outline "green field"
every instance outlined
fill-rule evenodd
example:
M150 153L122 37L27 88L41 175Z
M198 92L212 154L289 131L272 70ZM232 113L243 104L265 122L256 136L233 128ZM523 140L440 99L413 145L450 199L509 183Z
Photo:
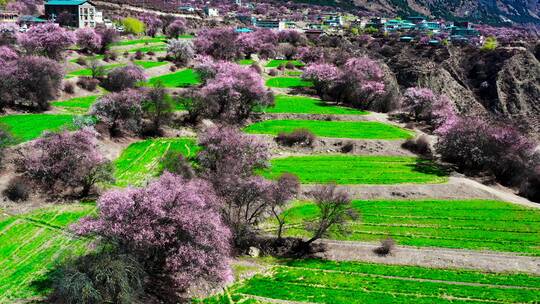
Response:
M369 112L351 108L335 106L329 105L320 99L301 96L283 95L275 95L275 103L274 107L269 107L264 109L264 112L269 113L286 113L309 114L333 114L340 115L338 114L360 115L369 114Z
M298 67L304 66L305 65L301 62L297 60L293 60L277 59L273 59L268 62L265 67L271 68L275 68L281 66L281 65L285 65L290 62L291 63L295 66Z
M314 85L311 82L302 80L301 78L295 77L273 77L275 78L271 78L266 81L266 86L270 87L281 88L285 88L306 87L310 87Z
M83 239L75 239L65 231L66 227L80 218L94 212L95 204L70 204L56 206L38 210L28 214L0 217L0 270L0 303L9 303L14 302L18 299L28 299L45 295L48 290L47 286L38 288L36 283L45 279L44 274L54 266L57 261L71 254L81 254L87 251L87 241Z
M0 123L7 125L11 133L15 138L17 142L23 142L37 138L41 135L43 131L56 131L65 127L69 129L73 129L73 115L63 114L19 114L15 115L9 115L0 117Z
M256 60L250 59L241 59L243 60L238 60L237 63L241 65L250 65L256 62L254 61Z
M228 297L247 300L251 303L265 303L274 300L317 303L347 304L352 303L467 303L536 303L540 296L540 277L517 273L490 273L459 269L436 269L412 266L388 265L359 262L337 262L318 260L294 260L275 266L265 274L261 274L232 286L228 291L229 295L218 295L202 301L206 303L228 303Z
M92 70L89 68L84 68L86 69L81 69L73 71L67 73L66 78L74 77L79 76L92 76ZM109 71L117 67L122 67L127 65L122 63L121 63L118 63L114 64L102 65L105 70L105 71Z
M60 101L55 101L50 104L53 106L63 108L64 111L71 113L77 114L86 113L97 99L100 96L94 95L90 96L78 97L66 100Z
M540 210L528 208L500 201L480 200L355 200L352 206L361 214L361 218L358 222L350 223L351 235L343 235L336 231L332 231L329 238L343 240L366 241L377 241L391 236L399 245L444 247L460 249L506 251L540 255ZM318 210L314 204L309 202L296 202L284 213L288 223L287 236L309 236L308 232L304 230L303 223L313 219L318 215Z
M319 184L333 182L340 184L390 184L413 183L440 183L448 181L446 175L431 163L414 157L388 156L365 156L339 155L298 156L292 156L272 159L270 168L262 172L264 177L275 179L285 172L297 175L302 184Z
M385 123L366 121L335 121L313 120L266 120L249 125L244 129L247 133L258 134L267 134L276 135L282 132L289 132L300 128L307 129L317 136L337 138L366 139L378 139L389 140L406 139L411 137L413 133L409 131Z
M190 69L185 69L174 73L167 74L151 78L147 81L150 85L154 85L155 83L160 82L166 87L185 87L198 84L200 83L200 78L194 70Z
M142 61L136 60L138 61L134 61L135 64L143 68L143 69L147 69L162 66L168 64L167 62L161 61Z
M149 180L159 174L161 170L161 159L167 151L174 151L179 152L187 157L195 155L198 150L194 139L188 138L161 138L159 139L152 139L136 142L127 147L122 153L119 158L114 161L116 169L115 173L116 183L117 186L126 186L130 185L139 186L143 185Z

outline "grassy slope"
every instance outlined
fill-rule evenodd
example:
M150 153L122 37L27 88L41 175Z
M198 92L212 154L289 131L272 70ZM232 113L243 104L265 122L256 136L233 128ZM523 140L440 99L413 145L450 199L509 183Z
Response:
M296 129L303 128L308 129L317 136L326 137L342 138L361 139L380 139L391 140L411 138L412 132L390 125L378 122L356 121L333 121L311 120L266 120L250 125L244 129L247 133L276 135L282 132L290 132Z
M273 77L275 78L271 78L266 81L266 86L270 87L283 88L305 87L310 87L314 85L311 82L302 80L301 78L295 77Z
M281 95L277 95L275 98L275 106L264 109L265 112L270 113L294 113L317 114L340 114L361 115L368 114L368 112L356 109L329 105L319 99L301 96Z
M398 244L414 246L429 246L467 249L521 252L529 254L540 255L540 228L537 224L540 220L540 210L527 208L504 202L487 200L380 200L366 201L353 201L353 206L361 214L361 218L358 222L350 223L351 235L343 235L336 231L332 232L329 237L335 239L361 241L375 241L391 236ZM308 232L304 230L302 223L313 219L318 215L318 210L315 205L309 202L296 202L286 211L285 216L290 227L287 231L287 235L294 236L309 236Z
M184 70L169 74L159 76L155 77L149 79L148 83L152 85L159 81L166 87L184 87L200 83L200 80L197 74L191 69L184 69Z
M322 155L318 156L292 156L290 157L271 159L271 167L263 172L263 176L270 178L277 178L283 173L288 172L297 175L302 183L306 184L335 182L338 184L389 184L412 183L436 183L445 182L447 178L444 173L429 163L413 157L383 156L360 156L338 155Z
M118 159L114 161L116 168L115 176L116 178L116 185L121 186L133 185L138 186L143 185L145 182L159 174L161 170L160 161L164 154L170 150L180 152L187 157L196 155L197 147L194 139L186 138L162 138L160 139L151 139L138 142L132 144L124 150Z
M160 61L148 61L138 60L133 62L144 69L147 69L162 66L168 64L168 62Z
M494 273L486 273L468 270L447 270L408 266L400 266L355 262L336 262L316 260L296 260L275 267L267 275L259 275L233 286L230 291L233 297L244 298L255 296L270 299L301 302L346 304L353 303L481 303L485 301L512 303L533 303L540 295L540 278L524 274ZM217 296L204 300L204 303L227 303L227 296ZM478 283L489 284L482 286L471 286L470 283ZM418 281L423 279L441 281ZM529 287L537 289L523 289Z
M18 142L28 141L39 137L44 130L55 131L65 127L72 130L74 127L72 123L73 115L61 114L62 115L44 114L18 114L16 115L9 115L0 117L0 123L7 125L10 131Z
M256 62L254 61L256 60L250 59L240 59L242 60L238 60L237 63L241 65L250 65Z
M73 238L68 234L63 232L66 227L80 218L91 213L95 210L95 204L71 204L52 207L35 211L29 214L0 218L0 270L0 303L8 303L18 299L25 299L46 294L47 288L38 288L32 283L44 279L44 274L55 265L56 261L70 254L80 254L86 251L87 241Z
M161 36L157 37L153 37L155 38L150 37L137 39L130 40L126 40L118 41L113 43L112 46L122 46L139 44L150 43L160 43L168 41L165 37Z

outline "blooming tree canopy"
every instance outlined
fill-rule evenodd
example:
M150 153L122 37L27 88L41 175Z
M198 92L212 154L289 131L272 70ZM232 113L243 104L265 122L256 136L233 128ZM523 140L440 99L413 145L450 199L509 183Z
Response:
M59 59L62 52L75 43L75 37L73 33L64 29L57 24L53 23L46 23L34 26L33 26L27 31L18 35L18 43L30 54L37 54L46 56L55 59Z
M102 195L97 204L99 212L97 218L90 217L82 219L74 228L76 232L82 235L96 235L118 242L121 247L140 258L148 270L149 274L161 282L165 276L166 282L183 291L197 280L202 279L214 282L232 281L232 274L229 263L231 232L224 224L219 210L222 204L210 185L199 179L185 180L166 171L158 180L151 183L146 188L136 189L113 190Z

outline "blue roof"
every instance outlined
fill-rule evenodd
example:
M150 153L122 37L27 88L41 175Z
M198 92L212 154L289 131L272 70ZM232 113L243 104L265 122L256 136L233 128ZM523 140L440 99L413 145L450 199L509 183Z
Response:
M85 3L89 1L87 0L50 0L45 2L46 5L77 5L77 6Z

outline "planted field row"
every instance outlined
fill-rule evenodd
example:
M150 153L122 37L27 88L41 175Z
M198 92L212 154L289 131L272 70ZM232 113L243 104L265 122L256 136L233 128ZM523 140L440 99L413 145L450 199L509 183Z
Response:
M276 135L282 132L291 132L297 129L307 129L317 136L324 137L339 138L362 139L376 139L389 140L406 139L411 137L413 133L395 126L379 122L361 121L334 121L312 120L267 120L252 124L244 129L247 133L258 134L265 134Z
M333 182L340 184L390 184L413 183L439 183L447 181L447 176L443 171L430 162L413 157L381 156L320 155L315 156L295 156L271 159L271 168L262 172L264 177L275 179L284 173L291 173L297 175L302 184L319 184Z
M483 302L504 303L534 303L540 296L539 277L522 274L496 273L485 273L467 270L432 269L421 267L399 266L354 262L338 262L314 260L300 260L290 262L284 266L276 266L268 275L258 275L231 288L232 296L248 298L252 296L278 300L323 303L479 303ZM205 300L206 303L227 303L222 295Z
M20 299L25 299L45 295L49 290L50 286L41 284L45 281L47 271L51 269L58 260L73 254L78 255L87 251L87 241L82 239L76 239L62 230L70 224L82 217L92 213L95 209L95 204L74 204L67 206L60 206L43 209L24 215L7 217L0 220L0 270L0 303L8 303Z
M287 113L310 114L333 114L338 115L342 114L357 115L363 115L368 114L368 112L356 109L344 107L334 106L330 105L319 99L301 96L283 95L277 95L275 98L275 106L262 109L267 113Z
M162 160L168 151L176 152L180 153L186 157L194 156L197 152L199 148L196 144L194 139L188 138L161 138L159 139L150 139L134 143L124 150L118 159L114 161L116 169L115 173L116 185L121 186L129 186L127 185L139 186L144 185L147 181L161 173L163 169L162 164Z
M328 238L343 240L366 241L376 241L391 236L398 244L414 246L425 246L518 252L536 255L540 254L540 229L538 224L540 220L540 211L503 202L487 200L427 200L405 201L399 200L377 201L353 201L353 206L361 215L361 221L350 223L351 234L343 235L333 230ZM297 202L289 209L285 211L288 227L286 234L290 236L309 236L302 223L315 219L318 214L318 210L314 204L307 202Z
M59 107L63 109L64 111L75 114L82 114L87 113L90 108L95 102L99 96L95 95L91 96L77 97L71 99L60 101L55 101L51 103L52 106Z
M275 78L271 78L266 81L266 86L270 87L279 88L289 88L310 87L314 84L308 81L305 81L298 77L273 77Z
M147 69L160 66L168 64L166 63L168 62L149 61L145 61L139 60L132 62L136 65L139 66L144 69ZM71 77L80 76L92 76L92 70L89 68L84 68L86 69L81 69L69 72L66 76L67 78ZM126 66L128 64L122 63L118 63L114 64L105 65L102 67L106 70L104 71L109 71L115 68L120 67Z

